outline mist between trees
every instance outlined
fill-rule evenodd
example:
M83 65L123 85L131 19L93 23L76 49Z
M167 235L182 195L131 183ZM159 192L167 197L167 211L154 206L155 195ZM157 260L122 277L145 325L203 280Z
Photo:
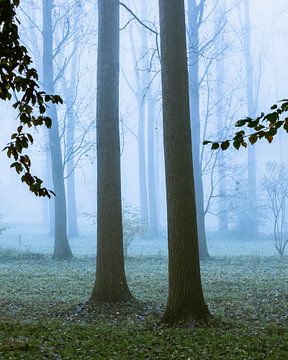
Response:
M51 255L54 260L69 260L83 256L96 257L96 275L93 288L86 300L89 307L95 308L100 303L135 303L138 296L133 293L126 278L125 265L132 259L153 256L168 261L168 299L160 315L164 322L190 324L211 319L211 310L202 288L200 265L228 256L235 260L244 256L264 257L285 266L285 251L288 243L287 160L285 149L286 133L279 132L271 144L258 144L239 151L230 148L223 152L217 143L234 137L236 120L247 118L256 119L260 113L270 111L269 105L286 97L285 47L286 40L285 2L280 0L277 9L268 0L261 2L245 0L224 1L127 0L122 2L112 0L56 0L30 1L22 0L17 8L20 43L26 47L39 76L39 88L49 95L60 94L63 104L58 97L45 105L45 113L52 121L51 129L29 127L34 140L29 149L34 174L41 178L45 187L55 193L51 198L34 198L21 182L5 158L1 157L2 170L0 204L0 235L3 251ZM0 105L6 120L1 122L1 147L5 146L14 128L24 123L13 108L11 100ZM214 141L214 151L202 142L208 139ZM19 158L25 170L31 161ZM14 165L16 172L21 173L19 165Z

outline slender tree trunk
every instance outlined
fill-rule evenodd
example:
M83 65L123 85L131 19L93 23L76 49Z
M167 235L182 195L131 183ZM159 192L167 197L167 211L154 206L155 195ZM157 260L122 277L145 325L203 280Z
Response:
M221 233L228 233L228 225L226 209L225 204L226 182L225 177L225 164L224 157L221 150L218 155L218 167L219 189L219 205L218 228ZM218 133L220 137L218 138L224 138L220 136L223 134L223 87L224 71L224 67L223 60L221 60L216 63L216 114Z
M76 201L75 182L75 164L73 150L74 146L75 134L75 121L74 108L72 104L68 102L68 110L67 117L68 125L67 123L66 144L66 151L69 155L69 158L67 162L67 176L68 174L67 183L67 208L68 212L67 216L68 222L68 233L69 237L75 237L79 236L78 225Z
M158 232L161 227L161 208L160 201L161 203L160 186L160 173L161 169L160 164L160 150L161 152L160 143L159 124L157 119L156 123L155 136L154 135L155 140L154 145L155 143L155 168L154 166L155 172L155 182L156 202L157 213L158 225Z
M219 189L219 205L218 228L221 233L228 233L228 222L226 208L225 203L226 185L226 181L225 177L226 173L224 156L221 150L218 155L218 167ZM224 132L223 134L224 127L223 114L224 106L223 101L224 97L223 90L223 85L225 80L225 76L224 59L219 59L221 60L216 61L216 114L218 134L219 139L223 138ZM217 42L216 49L216 53L220 54L223 49L225 42L223 31L222 31ZM225 13L225 2L224 0L218 5L217 20L219 22ZM216 23L215 26L215 32L217 30L219 23Z
M97 72L97 254L96 279L90 302L117 302L131 300L132 296L127 285L124 264L121 195L120 154L119 125L119 0L98 0L98 49Z
M154 138L155 128L154 130L155 124L154 125L155 104L154 100L152 96L151 88L148 95L147 103L148 111L147 110L148 120L148 130L147 128L148 134L148 183L149 205L149 230L151 235L157 236L158 232L158 216L157 205L156 190L155 167L155 147Z
M47 203L48 208L49 218L49 232L48 234L50 238L54 237L55 231L55 200L53 196L52 198L48 199L48 205ZM47 185L51 188L53 187L52 175L51 162L51 158L50 147L49 150L47 148L47 152L45 155L45 168ZM46 140L47 142L47 146L49 143L49 136L46 131L45 141Z
M246 80L246 93L248 116L254 118L255 118L256 114L256 105L254 87L254 72L252 59L251 44L251 33L250 10L249 0L244 0L244 54L245 58ZM246 227L246 231L247 235L254 239L257 235L258 231L257 217L256 215L257 209L257 196L256 173L256 151L255 147L249 146L248 151L248 207Z
M75 164L74 153L75 131L75 127L76 121L74 105L76 97L77 87L77 82L75 74L77 74L78 44L77 39L74 39L74 43L75 51L71 64L71 71L70 82L68 86L64 79L63 87L65 98L67 113L66 149L67 165L66 171L67 175L67 181L66 179L67 188L67 207L68 233L69 237L75 237L79 236L78 226L77 209L76 202L75 179ZM75 16L75 21L77 21L77 13L73 15Z
M186 45L184 0L159 0L162 71L163 113L164 145L167 197L168 225L169 275L169 290L167 306L164 317L164 322L173 323L182 321L188 323L196 319L208 319L208 309L205 303L202 290L200 271L197 226L196 203L194 184L189 103L187 59Z
M193 129L192 137L193 141L193 156L194 168L195 186L197 210L197 217L200 258L202 259L209 258L209 256L206 238L204 207L204 195L202 179L202 172L200 160L201 135L200 130L200 103L199 99L200 95L199 80L199 40L198 7L195 0L189 0L188 5L188 16L189 38L189 85L190 113L191 125Z
M155 124L155 101L153 95L153 84L151 83L151 79L149 58L147 53L149 48L148 41L148 35L147 31L141 31L141 44L144 54L144 71L142 84L143 86L142 93L144 90L147 98L143 100L147 110L145 112L147 120L147 167L148 189L148 197L149 219L149 231L151 235L156 236L158 233L158 218L157 207L156 190L155 167L155 140L154 138L155 132L154 128ZM141 3L141 12L143 19L147 19L147 1L142 0Z
M72 253L69 244L67 236L66 209L66 201L64 181L62 156L58 125L58 120L56 108L54 105L49 105L48 114L52 120L52 127L49 131L49 138L51 158L52 172L53 187L56 194L55 199L55 233L54 238L55 240L53 257L63 259L72 258ZM45 92L53 94L54 92L53 57L53 39L52 14L53 0L43 0L43 81Z
M145 99L142 103L142 99L138 99L138 160L139 184L140 206L140 212L141 220L143 224L148 224L148 201L147 191L146 168L146 158L145 135Z
M134 40L133 33L130 33L130 39L132 47L132 56L135 66L134 70L136 86L136 90L132 89L137 100L138 110L138 172L139 190L140 210L141 222L147 226L149 222L148 203L147 183L146 160L145 130L146 107L146 103L147 99L142 97L143 90L147 85L147 75L145 72L139 76L136 66L137 62L135 46Z

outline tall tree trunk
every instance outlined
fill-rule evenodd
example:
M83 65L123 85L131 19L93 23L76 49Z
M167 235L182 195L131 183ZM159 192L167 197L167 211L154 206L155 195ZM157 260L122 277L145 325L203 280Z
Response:
M50 197L52 198L45 200L48 201L47 207L48 205L48 210L49 218L48 216L49 231L48 233L49 237L54 238L55 230L55 201L54 197ZM45 177L47 184L50 188L53 188L52 172L51 165L51 159L50 146L48 150L48 147L45 154L45 171L46 175ZM45 143L47 143L47 148L49 145L49 136L46 130L45 137Z
M161 151L160 142L162 143L160 139L159 128L159 119L158 121L156 117L155 129L155 133L154 137L155 139L154 143L155 147L155 168L154 166L155 172L155 181L156 201L157 214L158 224L158 232L161 227L161 206L160 181L161 177L160 176L161 169L160 162L160 153Z
M186 45L184 0L159 0L161 51L163 106L164 147L166 175L168 226L169 274L169 288L168 301L164 317L165 322L173 323L181 321L188 322L198 319L206 319L208 315L208 309L205 303L202 290L200 271L196 208L196 201L194 184L189 103L188 78Z
M218 219L218 230L222 233L228 233L228 222L226 208L225 204L226 202L225 194L226 196L226 171L225 166L224 155L221 150L218 154L218 168L219 190L219 204L218 208L219 212ZM223 112L224 108L223 99L224 99L223 88L225 77L224 59L220 58L222 59L216 61L216 114L218 134L219 139L223 138L224 133L224 129ZM225 16L225 2L224 0L218 5L217 18L217 22L215 25L215 33L217 30L222 17ZM225 44L225 38L222 30L217 41L216 49L216 53L219 54L223 51L223 47Z
M202 259L209 258L206 236L205 226L204 203L204 197L202 177L202 170L200 160L201 134L200 131L200 104L199 99L200 95L199 78L199 18L199 6L197 5L195 0L188 0L188 17L189 39L189 85L190 113L191 125L193 129L192 137L193 141L193 161L194 165L195 187L196 197L199 244L200 258Z
M249 0L244 0L244 54L245 58L246 80L246 93L248 116L255 119L256 113L256 105L254 87L254 72L252 59L251 44L251 33L250 10ZM249 146L248 151L248 206L246 226L246 234L252 238L256 237L258 232L257 215L256 217L257 207L257 196L256 173L256 152L255 147Z
M145 72L139 76L138 71L136 66L137 62L136 52L133 34L131 31L130 35L130 39L132 48L132 58L135 65L134 70L136 86L136 91L129 83L129 85L137 99L138 111L138 135L137 139L138 145L138 173L139 189L140 211L141 220L142 224L148 225L149 220L148 205L147 181L146 162L145 128L146 112L146 103L147 99L142 97L143 91L146 87L148 83L147 80L147 75Z
M127 284L124 265L121 196L120 153L119 126L119 0L98 0L98 48L97 71L97 254L96 279L90 302L116 302L130 300L132 297Z
M138 162L139 184L140 206L140 214L142 223L148 225L148 201L147 191L146 168L146 158L145 135L145 105L146 101L144 99L143 103L141 98L137 100L138 104Z
M144 52L144 64L143 87L142 91L145 90L146 96L145 102L144 104L148 107L145 113L147 116L147 164L148 186L148 195L149 217L149 230L150 234L154 236L158 234L158 218L157 207L156 190L155 167L155 143L154 136L155 132L154 128L155 116L155 101L153 97L153 85L151 82L151 76L149 70L150 65L148 55L148 36L147 31L141 31L141 45ZM147 2L143 0L141 3L141 13L143 18L146 19L147 9Z
M155 131L154 127L155 127L154 121L155 117L155 103L152 97L151 87L148 93L147 105L148 109L147 113L148 117L148 126L147 130L148 134L147 139L148 137L148 184L149 206L149 230L150 234L156 236L158 233L158 216L157 205L156 190L155 167L155 142L154 137ZM150 83L150 87L152 86Z
M56 108L54 105L50 105L48 111L48 116L50 116L52 120L52 127L49 132L49 138L51 158L52 172L53 187L56 194L55 199L55 231L54 238L55 240L53 257L63 259L72 258L72 253L69 244L67 236L66 209L66 201L64 181L62 156L58 125L58 120ZM54 94L53 58L53 38L52 15L53 0L43 0L43 80L44 88L47 93Z
M69 155L69 158L67 162L67 176L68 174L67 183L67 206L68 214L67 212L68 226L68 233L69 237L76 237L79 235L77 214L75 184L75 164L73 151L74 147L75 133L75 117L73 104L71 104L71 100L67 102L68 111L67 112L67 117L68 125L67 123L66 144L66 150Z
M63 86L66 105L67 111L67 120L66 143L67 168L66 167L67 178L66 182L67 186L67 207L68 233L69 237L75 237L79 236L78 226L77 211L76 201L75 180L75 165L74 152L75 130L75 125L76 121L74 105L76 97L77 87L77 82L75 74L77 74L78 44L77 39L74 39L74 43L75 51L71 64L71 73L69 86L64 80ZM77 22L77 13L74 15Z

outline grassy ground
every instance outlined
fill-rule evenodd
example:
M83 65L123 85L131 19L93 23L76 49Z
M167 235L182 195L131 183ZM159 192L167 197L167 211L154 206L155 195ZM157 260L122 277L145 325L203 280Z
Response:
M88 298L92 288L95 274L95 261L91 258L74 260L69 262L54 261L44 256L20 256L14 253L7 253L0 260L1 285L0 290L0 359L181 359L288 359L288 275L287 264L279 264L278 259L273 257L240 257L218 258L205 262L202 266L203 281L206 299L215 318L210 324L189 329L181 328L170 328L160 325L159 321L165 304L167 291L167 262L166 258L146 257L129 259L126 264L129 283L134 295L146 304L139 307L132 305L127 310L121 306L113 307L103 307L91 314L86 311L83 305Z

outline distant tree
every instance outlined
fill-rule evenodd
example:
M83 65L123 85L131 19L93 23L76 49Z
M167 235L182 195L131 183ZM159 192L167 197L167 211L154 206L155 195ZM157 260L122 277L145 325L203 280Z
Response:
M288 244L288 173L286 164L269 163L267 166L268 174L262 180L262 186L266 193L267 197L267 205L269 212L270 218L273 225L274 245L280 257L281 262L284 256L285 250Z
M218 206L219 213L218 220L218 227L220 232L224 234L228 232L228 220L225 201L225 195L227 192L227 187L226 180L227 172L225 166L225 161L223 156L221 152L218 152L217 160L218 170L219 191L219 195L220 199ZM224 123L224 94L225 72L225 62L222 55L221 58L216 61L216 110L217 130L219 134L223 133ZM219 23L224 16L225 22L226 22L225 16L226 6L225 0L223 0L218 3L217 10L217 19L215 24L215 28L219 27ZM225 35L223 31L222 31L216 44L216 52L222 54L223 54L223 46L225 43Z
M210 315L203 296L200 272L195 191L194 186L189 102L188 79L185 27L185 21L184 0L159 0L161 51L163 106L163 117L164 147L167 195L168 229L169 271L169 288L168 301L163 321L170 323L184 322L188 323L198 319L205 320Z
M135 133L135 137L137 141L138 149L138 171L139 191L140 209L142 222L148 223L148 205L147 182L147 176L146 165L147 161L146 157L145 134L145 126L146 104L146 97L143 98L143 91L146 87L148 83L147 76L147 72L139 73L136 65L137 61L134 40L133 32L131 30L130 35L130 39L132 47L132 58L135 65L134 69L135 79L135 86L133 86L126 76L124 72L123 73L124 78L129 88L135 97L137 101L138 123L137 136Z
M203 20L205 0L201 0L198 5L197 0L190 0L188 3L188 14L189 54L189 87L190 115L191 125L193 129L192 137L194 173L195 192L196 196L198 233L200 257L201 259L209 258L209 256L206 238L204 208L204 197L202 177L202 172L200 158L201 137L200 132L200 90L199 67L199 56L200 52L199 39L199 30Z
M147 112L146 110L147 118L147 169L148 191L149 226L149 231L151 235L157 236L158 232L158 218L156 190L155 167L155 120L156 114L155 93L151 74L149 54L149 46L148 31L141 28L141 41L143 56L143 63L144 67L143 69L146 74L144 77L146 82L144 90L145 97L147 98L144 104L147 103ZM141 1L141 14L146 21L148 9L148 1Z
M54 247L53 258L65 259L70 258L73 256L68 240L67 233L66 197L63 170L64 171L59 129L58 118L56 107L52 105L48 110L48 114L53 120L53 124L49 133L49 140L51 159L53 187L56 194L55 199L55 212ZM53 0L43 0L43 81L44 89L49 92L54 92L54 86L55 82L54 73L54 65L53 61L54 57L53 50L53 25L52 18Z
M20 0L10 0L6 1L1 1L0 24L0 99L5 101L15 99L16 101L13 105L17 112L19 121L19 125L16 132L11 135L11 142L5 147L8 157L15 159L11 165L21 177L22 182L26 183L31 191L38 196L46 196L50 197L51 192L42 186L42 180L31 174L31 162L29 156L24 152L33 142L32 134L23 132L26 125L29 128L44 125L49 128L51 127L51 118L45 115L48 101L54 104L62 102L60 96L52 96L47 94L39 89L38 80L38 73L32 66L32 61L25 46L20 42L18 28L19 23L16 14L16 9L19 5Z
M256 117L257 103L257 85L255 77L255 73L253 63L251 39L251 27L250 4L249 0L244 0L243 7L244 5L244 23L242 24L243 34L243 50L245 62L246 84L246 99L248 116L254 118ZM256 237L258 232L257 213L257 181L256 176L257 172L256 149L249 146L248 151L247 165L248 173L248 210L245 216L245 233L252 238Z
M89 96L82 94L79 90L84 82L86 88L87 84L84 78L84 73L79 65L84 52L86 43L93 30L91 24L93 14L90 10L91 15L87 16L86 7L87 0L78 1L74 0L53 1L52 23L53 53L53 80L54 88L60 90L65 101L65 111L57 112L60 141L61 145L64 181L66 179L67 218L68 236L77 236L78 230L77 223L76 198L77 193L75 186L76 169L87 155L88 150L96 147L95 135L87 140L89 132L94 134L95 126L90 126L95 123L94 116L89 120L90 124L85 121L87 108L87 103L93 95ZM39 14L42 10L42 3L32 0L21 0L20 14L26 21L21 29L22 36L33 55L38 66L42 66L43 59L41 53L43 38ZM45 172L47 181L53 186L52 182L51 155L49 149L48 133L42 147L45 157ZM49 217L50 230L49 234L54 238L55 228L54 198L49 204L49 214L47 214L48 207L43 209Z
M124 264L121 193L120 156L119 123L119 0L98 0L98 49L97 72L97 254L96 277L94 288L90 298L90 303L101 302L115 302L131 300L132 296L127 285Z

